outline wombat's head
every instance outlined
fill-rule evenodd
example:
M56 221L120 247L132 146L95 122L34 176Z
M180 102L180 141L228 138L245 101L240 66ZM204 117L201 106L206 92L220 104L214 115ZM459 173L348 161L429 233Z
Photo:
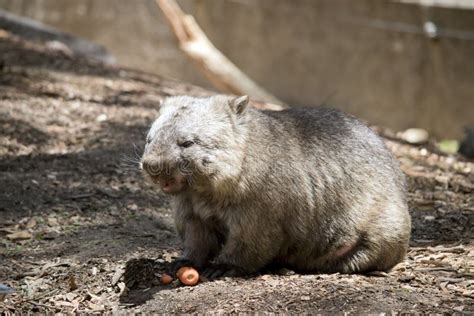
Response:
M247 96L235 98L224 96L217 96L206 98L196 98L184 96L166 98L160 108L159 116L152 125L148 133L145 150L141 162L141 167L147 177L160 186L163 192L173 194L189 189L193 190L220 189L227 187L228 183L237 178L240 172L244 153L245 128L248 100Z

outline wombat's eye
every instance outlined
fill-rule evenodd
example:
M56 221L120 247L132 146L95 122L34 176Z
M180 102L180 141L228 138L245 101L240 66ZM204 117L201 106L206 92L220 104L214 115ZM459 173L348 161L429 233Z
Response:
M185 141L181 143L179 143L179 145L180 147L187 148L193 145L194 143L193 141L187 140L189 141Z

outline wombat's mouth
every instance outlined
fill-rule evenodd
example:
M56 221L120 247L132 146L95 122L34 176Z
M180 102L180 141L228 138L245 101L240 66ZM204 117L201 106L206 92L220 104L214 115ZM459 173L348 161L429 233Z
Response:
M165 177L151 176L152 179L154 183L158 184L163 192L163 193L170 194L174 194L182 191L185 187L186 182L184 178L184 177L179 176L171 177Z

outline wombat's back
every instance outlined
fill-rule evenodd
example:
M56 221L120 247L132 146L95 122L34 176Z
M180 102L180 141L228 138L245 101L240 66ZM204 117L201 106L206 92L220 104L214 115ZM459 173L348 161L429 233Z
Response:
M264 221L281 224L280 233L284 236L278 258L285 263L303 270L335 271L350 272L388 269L401 260L405 253L410 232L410 223L405 196L405 181L397 163L382 141L372 130L356 119L336 110L321 108L300 108L274 112L253 111L250 116L247 154L243 169L245 185L259 194L250 196L249 206L261 213Z

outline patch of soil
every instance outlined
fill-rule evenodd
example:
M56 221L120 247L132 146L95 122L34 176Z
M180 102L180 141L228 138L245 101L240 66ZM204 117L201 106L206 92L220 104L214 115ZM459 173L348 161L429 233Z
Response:
M136 168L147 130L157 113L158 102L165 96L180 94L205 95L211 93L200 88L136 71L102 65L1 33L0 44L0 282L17 290L0 302L0 311L5 313L34 312L104 312L109 311L178 313L285 312L465 312L474 311L474 251L472 230L474 209L474 164L453 156L444 156L429 147L413 147L394 138L387 138L387 144L398 158L409 181L409 201L413 224L411 247L407 259L388 274L358 275L323 274L315 275L300 275L287 271L268 273L249 278L235 278L201 283L193 287L182 287L177 281L164 287L158 281L167 263L180 254L180 248L166 199L145 182Z

